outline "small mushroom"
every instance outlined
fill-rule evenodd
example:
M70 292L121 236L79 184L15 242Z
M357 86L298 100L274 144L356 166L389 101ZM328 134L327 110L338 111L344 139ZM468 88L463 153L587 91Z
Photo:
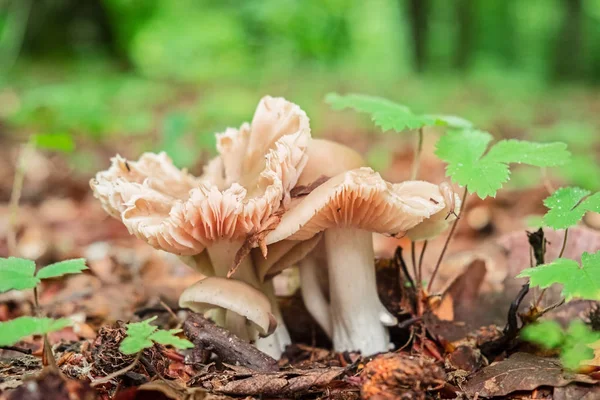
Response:
M180 297L179 302L180 307L188 308L195 312L202 313L217 307L230 311L229 315L233 313L245 317L244 319L235 318L235 322L247 320L253 324L253 328L262 336L268 336L274 332L276 325L275 318L272 314L271 305L268 298L261 292L249 285L238 280L216 277L206 277L185 290ZM242 332L248 329L237 329ZM245 337L246 341L253 338Z
M267 235L266 242L270 244L285 240L307 240L323 230L327 257L332 326L332 338L336 351L359 350L366 355L388 350L389 345L388 333L383 325L392 325L397 322L379 301L375 279L372 231L393 236L401 236L422 222L446 208L445 198L439 186L427 182L413 181L391 184L383 180L380 175L369 168L359 168L336 176L317 187L304 197L297 199L283 216L278 226Z

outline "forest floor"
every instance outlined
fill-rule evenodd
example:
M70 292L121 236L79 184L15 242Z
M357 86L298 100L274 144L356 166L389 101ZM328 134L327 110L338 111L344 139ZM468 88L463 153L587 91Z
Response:
M156 324L165 330L182 326L189 313L176 305L179 294L198 279L198 275L175 257L153 249L130 235L121 223L107 216L90 192L87 180L73 173L61 158L37 152L29 162L18 219L18 255L37 260L38 265L80 256L86 259L89 270L82 274L44 283L40 291L40 309L49 316L74 318L74 326L49 335L60 374L42 363L43 341L38 337L19 343L20 351L0 350L0 399L194 399L239 397L274 398L396 399L485 398L536 399L600 399L600 387L596 383L600 376L594 367L576 374L563 369L555 355L519 341L509 318L509 310L525 283L513 278L523 269L530 266L530 249L526 217L545 213L541 201L549 194L544 186L501 192L500 196L482 201L471 197L432 292L437 294L435 312L421 312L414 307L416 294L407 286L410 244L406 239L375 238L379 292L383 302L402 322L390 332L396 351L370 357L330 351L330 342L302 305L294 270L276 277L276 288L284 317L293 341L277 364L278 371L261 371L244 367L243 352L238 366L220 362L218 350L208 362L195 351L177 351L158 345L145 351L135 367L102 384L90 384L131 364L134 358L120 353L118 347L125 334L124 323L157 316ZM0 146L0 238L6 237L9 218L9 202L16 146ZM586 218L586 225L572 231L564 256L576 258L584 251L600 251L600 224L597 218ZM33 312L33 294L13 291L0 295L0 322ZM578 318L594 320L592 303L573 301L550 312L547 317L562 321ZM397 151L385 175L395 180L404 179L412 158L408 147ZM444 242L444 237L430 242L424 258L424 276L429 276ZM423 179L442 180L444 166L434 158L423 157ZM562 240L562 232L546 232L548 261L557 256ZM536 293L532 289L511 316L525 318ZM559 292L549 291L542 306L558 302ZM8 254L7 242L0 239L0 257ZM396 248L403 248L405 269Z

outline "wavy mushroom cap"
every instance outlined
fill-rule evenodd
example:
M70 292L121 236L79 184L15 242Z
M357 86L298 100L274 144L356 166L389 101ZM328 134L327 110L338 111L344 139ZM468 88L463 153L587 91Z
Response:
M366 162L360 154L350 147L331 141L323 139L312 139L307 150L308 160L296 185L303 186L309 186L322 177L330 178L344 172L366 166Z
M430 218L427 219L413 228L407 231L407 235L412 241L427 240L435 237L448 228L449 223L454 221L460 211L461 205L461 198L454 192L449 184L445 182L439 185L440 190L444 198L445 207Z
M396 184L392 184L382 179L380 175L369 168L360 168L337 175L316 188L306 196L295 200L290 210L285 213L277 227L266 236L266 243L271 244L285 239L292 240L307 240L323 230L334 227L344 227L361 229L393 236L399 236L445 208L445 200L439 186L423 181L409 181Z
M295 185L307 159L306 150L310 140L309 119L297 105L280 98L265 97L260 101L251 125L246 123L238 130L231 128L218 136L218 150L220 155L209 163L200 179L176 168L165 154L146 153L136 162L129 162L117 156L109 170L100 173L90 182L95 195L109 214L122 220L130 232L156 248L181 255L195 255L215 241L226 240L242 240L267 230L278 222L278 210L290 202L290 189Z
M271 305L268 298L262 293L246 283L236 280L218 277L208 277L197 282L185 290L180 297L179 302L180 307L190 309L195 312L201 313L218 307L232 311L244 317L253 324L261 336L268 336L275 330L277 323L272 313Z

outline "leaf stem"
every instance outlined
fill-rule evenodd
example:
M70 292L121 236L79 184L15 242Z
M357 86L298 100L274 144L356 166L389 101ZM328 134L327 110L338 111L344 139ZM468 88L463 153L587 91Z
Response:
M143 352L139 351L136 356L132 363L123 368L112 373L102 378L97 379L92 382L90 386L95 387L109 382L113 379L118 377L130 371L136 366L140 359L142 353Z
M423 245L420 256L419 255L418 268L418 272L420 279L422 276L422 266L425 252L427 248L428 242L428 240L423 241Z
M411 177L411 180L416 180L419 172L420 163L420 159L422 151L423 145L423 129L422 127L418 129L417 135L418 135L417 141L417 145L415 149L414 157L413 161Z
M438 259L435 267L427 287L427 292L430 292L436 277L444 256L448 248L450 242L453 236L457 226L460 220L466 205L466 200L468 192L465 185L461 203L461 208L454 221L443 248Z
M26 163L35 146L31 140L21 146L16 162L15 173L9 205L9 221L7 235L7 239L8 253L13 256L18 257L17 238L17 229L19 206L26 170Z
M420 278L417 264L416 259L416 251L415 242L411 240L411 258L413 269L413 273L418 287L420 287L420 282L421 282Z
M562 245L558 258L562 257L565 251L567 243L569 228L565 229L565 232ZM546 292L547 288L544 288L540 293L535 303L535 307L538 308L540 305L544 295ZM558 306L554 307L555 308Z

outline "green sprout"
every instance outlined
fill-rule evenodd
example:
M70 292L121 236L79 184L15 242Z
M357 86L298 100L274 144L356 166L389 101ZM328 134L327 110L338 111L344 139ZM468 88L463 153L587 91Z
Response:
M170 345L178 349L186 349L195 347L190 341L175 336L182 331L181 329L163 330L149 324L157 318L155 317L140 322L127 324L127 337L121 343L119 348L122 353L130 355L138 353L143 350L153 346L154 342L165 345Z

